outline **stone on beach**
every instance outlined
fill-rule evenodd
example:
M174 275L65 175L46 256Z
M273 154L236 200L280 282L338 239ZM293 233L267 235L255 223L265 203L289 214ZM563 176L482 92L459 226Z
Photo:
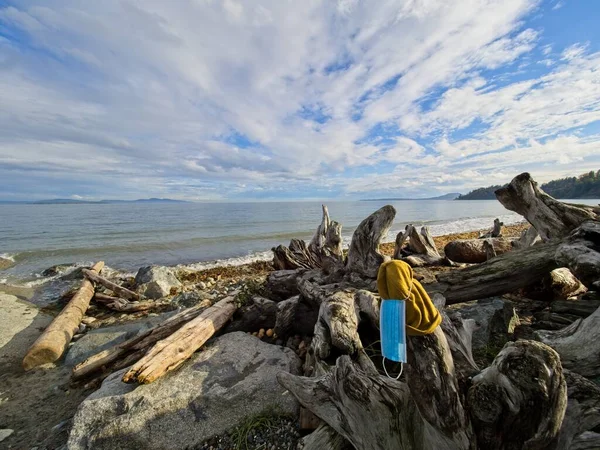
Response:
M171 268L160 266L147 266L139 269L136 275L135 280L138 287L138 292L148 298L157 299L170 295L173 288L178 291L182 286Z
M270 409L282 414L297 415L298 404L294 397L277 383L276 374L282 371L299 374L301 361L292 351L265 343L241 332L235 332L217 338L196 354L179 369L148 385L125 384L121 380L124 371L119 371L106 379L100 389L88 397L78 409L69 438L68 448L74 450L91 448L100 449L156 449L185 448L197 445L211 437L233 428L248 418Z

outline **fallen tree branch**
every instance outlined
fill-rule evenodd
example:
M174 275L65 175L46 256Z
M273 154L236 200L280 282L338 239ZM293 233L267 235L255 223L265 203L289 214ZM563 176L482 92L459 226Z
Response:
M237 308L234 297L227 297L204 311L198 316L165 339L156 343L152 349L123 376L123 382L137 382L146 384L152 382L181 365L215 333L224 326L233 315Z
M79 289L69 302L29 349L23 360L23 366L25 370L29 370L44 364L56 361L64 354L73 336L77 330L94 294L94 286L89 280L84 279ZM95 264L89 272L96 274L101 271L104 266L104 262L100 261Z
M87 269L83 269L83 273L86 278L93 282L97 283L101 285L124 298L137 301L141 299L140 295L110 281Z

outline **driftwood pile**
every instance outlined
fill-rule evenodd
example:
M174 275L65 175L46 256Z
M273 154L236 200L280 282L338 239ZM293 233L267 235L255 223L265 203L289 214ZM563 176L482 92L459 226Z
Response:
M507 343L488 368L478 367L472 355L471 342L474 323L449 310L445 305L516 292L550 276L554 270L567 268L590 291L600 291L600 208L561 203L542 192L528 174L522 174L496 194L504 206L523 215L533 227L510 245L510 251L503 252L499 244L501 222L479 240L485 257L481 263L438 273L436 283L424 284L443 317L442 325L431 335L408 337L408 361L400 382L380 376L376 358L370 359L365 347L377 344L380 299L376 292L376 277L379 266L389 257L379 254L379 245L390 229L397 211L388 204L367 218L355 230L346 256L342 253L341 225L331 220L325 206L322 221L309 245L299 239L273 249L276 270L268 275L266 283L267 298L255 298L241 309L250 322L238 318L228 328L224 328L238 308L232 295L211 306L204 303L185 310L136 337L93 356L73 369L75 379L105 374L131 365L123 381L149 383L179 366L220 329L243 329L251 322L256 329L273 327L280 340L298 333L313 335L304 363L304 377L280 372L278 381L296 397L305 410L315 415L318 428L304 439L304 449L571 449L600 448L600 399L600 389L586 378L600 376L600 302L561 300L553 303L553 314L575 316L571 324L560 330L537 330L534 339ZM32 348L32 355L60 329L71 329L71 335L53 339L54 357L63 353L93 294L93 282L98 282L129 301L131 293L117 291L99 280L101 266L90 269L79 293ZM394 257L414 265L456 265L447 254L439 252L426 226L419 232L411 225L397 236ZM32 366L41 359L27 354ZM76 312L64 327L66 316Z

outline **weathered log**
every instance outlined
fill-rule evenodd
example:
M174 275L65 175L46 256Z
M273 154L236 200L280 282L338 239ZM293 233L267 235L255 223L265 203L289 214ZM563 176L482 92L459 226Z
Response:
M131 300L138 301L142 298L140 295L110 281L87 269L83 269L83 273L85 277L91 281L99 284L110 290L121 297Z
M301 439L301 447L304 450L353 450L353 447L339 434L329 426L325 424L322 424L313 432Z
M275 334L281 339L285 339L291 335L312 335L315 325L318 319L318 309L301 301L300 296L295 296L277 304L276 322L274 329Z
M174 333L165 339L156 343L152 349L127 372L123 377L123 382L131 382L135 381L146 384L154 381L168 372L173 370L182 364L212 336L227 323L237 309L234 297L226 297L183 326Z
M532 299L549 301L556 300L564 300L587 292L587 288L575 277L569 269L563 267L552 271L541 279L531 285L527 286L523 289L523 294L527 297Z
M429 231L429 228L425 226L420 229L420 234L412 224L405 226L405 231L398 234L396 238L396 244L393 258L402 260L414 267L419 267L427 265L445 265L448 263L447 259L441 256ZM408 240L407 246L403 245Z
M575 276L586 286L592 286L600 281L600 222L596 221L587 221L582 224L567 237L562 242L556 253L556 259L562 266L569 267Z
M500 237L502 236L501 231L501 227L505 224L502 222L497 218L495 219L494 220L494 224L492 229L485 233L480 234L479 239L484 239L491 238Z
M547 243L545 244L507 253L499 256L479 265L444 273L437 274L438 283L424 286L429 293L441 292L449 304L490 297L515 291L532 283L558 267L554 257L560 243Z
M534 341L517 341L506 344L490 366L473 379L473 385L468 392L468 402L477 435L478 447L484 449L538 449L555 448L567 406L567 389L559 355L548 346Z
M266 284L265 286L271 299L278 300L283 300L299 294L297 283L299 276L304 272L297 270L277 270L270 273L267 277Z
M100 293L95 293L94 299L108 308L116 311L129 313L145 311L151 309L158 304L154 301L131 302L125 299L115 297Z
M486 261L491 259L497 256L497 253L494 247L493 241L490 239L485 239L483 243L483 247L486 255Z
M327 207L322 204L323 212L322 220L311 241L308 245L303 241L298 239L292 239L290 243L289 248L281 245L272 249L274 253L274 265L276 269L283 270L306 269L328 267L334 266L342 261L342 246L341 225L330 219Z
M29 349L23 360L23 366L25 370L29 370L44 364L56 361L64 354L73 336L76 332L94 294L94 286L89 280L84 279L79 289L69 302ZM95 264L91 270L95 273L99 273L104 266L104 262L100 261Z
M541 241L539 234L536 229L531 225L530 227L523 231L522 232L519 239L512 242L513 247L516 249L520 249L530 247Z
M495 192L497 199L508 209L522 215L533 225L544 241L567 236L570 232L587 220L600 220L600 207L571 204L558 201L540 189L529 173L522 173L513 179L506 187L499 189Z
M600 433L592 432L585 432L574 438L568 450L598 450L600 447Z
M540 330L536 332L537 337L543 342L556 350L560 356L564 367L582 375L588 377L594 377L600 375L600 307L593 314L584 319L578 319L570 325L558 331L548 331Z
M72 375L73 379L80 379L101 371L111 372L116 370L121 361L127 360L127 365L121 365L121 368L131 365L143 356L149 348L159 341L169 336L179 329L184 324L195 318L204 310L210 306L210 301L206 300L195 306L184 310L168 319L160 324L122 343L93 355L81 363L74 367Z
M573 446L574 442L578 442L578 436L591 430L594 429L600 425L600 388L594 383L581 376L564 368L564 373L566 381L568 394L568 399L567 408L560 432L557 449L567 449L578 448ZM587 447L591 449L600 447Z
M346 264L345 268L348 273L353 272L368 278L376 278L379 267L385 260L384 256L379 253L378 249L382 239L386 236L393 222L396 212L393 206L387 205L378 210L362 221L354 232L348 252Z
M573 300L559 300L553 301L550 305L551 311L557 313L566 313L585 318L594 313L600 306L600 300L584 300L577 299Z
M490 242L498 255L506 253L513 250L512 241L507 238L490 238L485 240L479 239L460 239L449 242L444 248L444 252L447 258L455 262L464 263L483 263L488 259L485 247L485 242Z
M277 303L271 300L258 296L254 296L250 305L243 306L236 311L231 322L226 328L225 332L232 332L236 331L253 332L262 329L271 329L275 326L278 307Z

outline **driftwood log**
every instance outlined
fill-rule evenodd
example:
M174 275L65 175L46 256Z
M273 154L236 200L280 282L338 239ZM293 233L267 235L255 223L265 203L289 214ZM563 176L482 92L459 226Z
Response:
M448 265L449 261L445 257L441 256L430 233L429 228L425 226L421 228L420 233L411 223L405 227L405 231L398 233L395 243L395 249L393 258L405 261L413 267L418 267L430 265Z
M516 177L505 187L495 191L496 198L508 209L522 215L535 227L541 238L545 241L566 236L585 221L590 220L600 220L600 207L564 203L553 198L540 189L529 173L522 173Z
M131 302L125 299L115 297L100 293L95 293L93 299L108 308L120 312L130 313L144 311L151 309L158 304L154 301Z
M530 227L523 231L522 232L519 239L513 241L512 244L515 249L520 249L529 247L541 241L539 234L536 229L532 225Z
M206 300L195 306L184 310L166 320L162 323L128 340L94 355L74 367L72 376L75 380L91 376L97 373L109 373L132 364L138 360L156 343L168 337L178 330L185 324L197 317L201 312L207 309L210 305L210 301Z
M449 242L444 248L444 252L447 258L455 262L462 263L484 263L488 258L488 254L486 250L486 242L491 243L497 255L507 253L513 249L512 242L509 238L489 238L487 239L460 239Z
M123 377L123 382L137 382L145 384L150 383L178 367L184 362L211 337L227 323L237 309L234 297L227 297L200 314L168 337L160 341L126 372Z
M64 354L73 336L77 330L94 294L94 287L91 281L84 279L79 289L69 302L29 349L23 360L23 366L25 370L29 370L44 364L56 361ZM100 261L95 264L91 269L90 273L98 274L104 266L104 262Z
M281 270L286 270L320 268L331 269L342 261L342 246L341 225L337 222L331 220L327 208L324 204L322 207L323 214L321 223L317 229L311 241L308 245L302 240L296 239L291 240L289 247L281 245L273 248L274 257L273 262L276 269Z
M102 277L96 273L87 269L83 269L82 272L86 278L93 282L101 285L123 298L131 300L138 301L142 298L140 295L114 283Z
M501 237L501 229L504 224L505 223L501 222L497 217L494 221L493 228L487 232L485 233L480 234L479 238L482 239Z

